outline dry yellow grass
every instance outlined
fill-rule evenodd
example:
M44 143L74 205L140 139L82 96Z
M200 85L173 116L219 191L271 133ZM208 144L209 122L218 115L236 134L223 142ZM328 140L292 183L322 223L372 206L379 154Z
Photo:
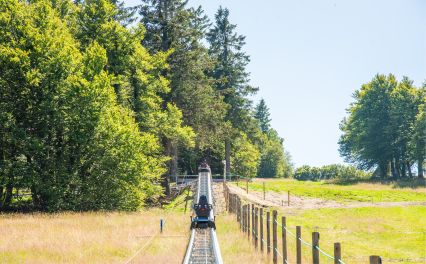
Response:
M224 263L245 263L249 264L272 263L272 259L270 255L269 257L265 254L261 254L259 250L255 250L251 240L249 241L246 235L246 233L242 233L239 228L235 215L221 215L216 218L218 239L220 244L222 256Z
M189 213L175 211L154 209L141 212L127 213L80 213L36 214L0 214L0 263L126 263L133 255L137 254L130 263L181 263L184 256L189 238ZM268 263L267 259L254 250L252 246L240 231L234 217L227 215L219 215L217 219L217 229L219 241L225 263ZM159 230L159 222L161 218L166 219L164 232L152 238Z
M188 218L181 213L156 210L131 213L71 213L49 214L12 214L0 216L0 263L125 263L136 252L145 245L147 245L134 259L133 263L179 263L183 256L188 238ZM160 218L167 218L166 227L164 233L154 239L148 244L149 239L159 230L159 222Z

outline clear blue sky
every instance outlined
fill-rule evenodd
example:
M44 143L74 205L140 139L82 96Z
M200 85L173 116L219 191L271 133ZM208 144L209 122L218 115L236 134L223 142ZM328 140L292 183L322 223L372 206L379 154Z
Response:
M251 83L261 89L254 99L264 98L270 109L273 126L285 140L285 147L291 154L296 165L321 165L344 162L339 155L337 142L340 136L339 123L346 114L345 110L351 101L353 92L373 77L377 73L394 73L399 79L405 75L411 78L419 86L426 78L426 0L336 0L332 1L320 0L303 1L299 0L270 0L266 1L242 0L189 0L189 4L193 6L201 5L212 20L219 5L229 8L231 22L237 25L237 31L247 37L245 51L252 57L248 68L251 73ZM138 0L125 0L128 5L138 4Z

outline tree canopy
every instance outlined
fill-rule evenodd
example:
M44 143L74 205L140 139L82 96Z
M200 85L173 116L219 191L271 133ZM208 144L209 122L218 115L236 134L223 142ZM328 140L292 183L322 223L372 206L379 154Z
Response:
M361 89L355 92L354 97L355 101L348 109L349 116L342 121L341 128L343 132L339 142L341 154L350 162L357 164L360 168L369 169L376 168L381 177L392 176L397 178L401 177L412 176L411 166L417 161L418 175L423 178L423 165L425 158L425 144L426 132L424 124L425 87L419 88L414 87L412 81L405 76L399 83L393 75L376 75L369 83L362 85Z
M283 141L271 127L266 104L262 99L260 108L254 110L248 96L258 90L249 85L249 75L246 69L249 58L242 50L244 38L235 32L235 25L229 24L229 10L220 7L213 26L200 8L189 8L184 0L143 0L136 9L125 8L122 1L108 0L49 0L31 1L12 0L0 1L0 210L26 205L41 210L135 210L149 203L156 203L167 191L167 175L195 172L199 161L205 158L211 162L215 171L222 171L221 162L225 157L235 165L229 167L229 172L254 177L260 174L264 177L285 176L290 164L282 145ZM135 10L141 15L139 23L130 23L136 21ZM421 131L421 123L414 130ZM412 146L418 143L409 141Z

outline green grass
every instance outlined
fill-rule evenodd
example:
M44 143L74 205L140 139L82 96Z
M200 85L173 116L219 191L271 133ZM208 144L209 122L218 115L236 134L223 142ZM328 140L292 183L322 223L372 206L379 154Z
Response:
M169 210L181 212L191 212L191 208L193 197L193 192L189 190L190 191L186 190L181 194L179 195L173 200L168 204L163 206L164 209Z
M285 192L289 191L293 194L300 196L312 197L345 202L357 201L364 202L389 202L412 201L426 201L426 195L425 188L415 189L396 189L388 185L365 183L350 185L344 185L334 184L327 182L297 181L298 180L266 180L266 190L276 192ZM249 184L249 190L263 191L263 183L259 181L255 181L250 183Z
M343 260L347 263L368 263L368 256L373 255L379 255L384 259L384 263L388 262L407 263L422 263L426 261L426 228L424 224L426 217L426 207L420 206L404 207L376 208L373 207L344 209L325 209L307 210L296 215L287 217L287 223L290 230L295 232L295 226L299 224L302 228L302 238L311 243L311 232L317 230L320 234L320 246L324 251L333 254L333 242L340 242L342 248ZM295 243L294 239L290 236L289 241L289 251L292 257L290 263L294 263ZM304 262L310 262L311 249L302 245L304 256ZM321 263L331 263L323 255Z

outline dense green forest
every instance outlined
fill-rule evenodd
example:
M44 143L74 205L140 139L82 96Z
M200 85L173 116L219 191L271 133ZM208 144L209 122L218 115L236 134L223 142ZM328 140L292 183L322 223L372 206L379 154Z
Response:
M355 100L348 109L349 116L342 121L341 126L343 133L339 142L341 155L345 157L347 161L355 164L361 169L376 169L375 174L383 178L402 178L415 176L412 170L413 165L417 165L417 176L423 179L426 150L426 82L420 87L415 87L412 81L405 76L400 82L391 73L388 76L382 75L377 75L368 83L362 85L361 89L356 91L353 96Z
M226 159L226 172L251 177L281 177L290 175L292 169L289 155L283 150L283 140L270 125L269 111L264 99L255 107L249 99L259 88L251 86L246 67L250 58L244 51L245 37L236 33L236 26L230 22L228 9L220 8L211 22L200 8L189 8L185 0L142 0L136 8L124 8L123 3L113 0L7 0L0 3L0 210L14 207L17 196L24 205L41 210L85 210L110 209L133 210L150 203L154 203L168 191L167 175L194 174L200 161L206 158L216 173L223 171L222 160Z

